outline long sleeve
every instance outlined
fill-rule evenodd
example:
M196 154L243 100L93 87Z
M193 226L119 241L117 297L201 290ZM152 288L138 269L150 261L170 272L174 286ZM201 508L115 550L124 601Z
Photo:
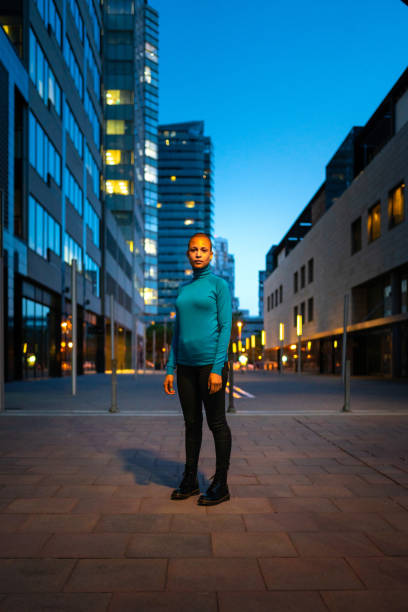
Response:
M176 366L177 360L177 351L179 335L179 328L178 317L176 316L171 346L168 360L166 366L166 370L167 374L173 374Z
M229 288L226 282L220 279L217 288L217 314L219 330L219 334L217 344L215 358L211 372L221 375L223 366L226 359L231 332L232 318L232 309L231 298Z

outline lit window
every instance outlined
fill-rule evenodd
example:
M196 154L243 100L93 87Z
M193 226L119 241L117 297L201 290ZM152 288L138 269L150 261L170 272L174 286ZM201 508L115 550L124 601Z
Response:
M170 146L170 141L171 140L167 139L165 141L166 146Z
M368 213L367 223L368 241L371 242L375 240L380 237L381 223L381 213L380 202L371 207Z
M148 164L146 164L144 168L144 179L146 182L157 183L158 181L157 172L157 168Z
M131 182L126 180L106 180L106 192L109 194L130 195L128 194L131 193Z
M145 42L145 53L147 58L153 62L157 63L158 61L157 52L157 48L150 43L149 42Z
M106 150L105 153L105 163L108 165L117 165L121 163L121 150Z
M106 125L106 133L109 135L124 135L125 133L125 121L123 120L107 120Z
M162 205L159 201L157 204L157 208L161 208L162 206Z
M107 90L105 94L106 103L107 105L128 104L133 104L132 96L132 92L129 90Z
M154 142L149 140L145 140L145 155L154 159L157 159L158 155L158 153L157 144Z
M145 66L144 69L144 79L146 83L150 84L152 80L151 72L151 68L149 66Z
M172 182L176 181L176 179L177 177L173 175L170 177L170 178Z
M186 201L185 204L186 207L189 208L194 208L195 206L195 201Z
M153 239L149 238L145 238L145 253L149 255L157 255L157 241Z
M189 225L195 224L194 223L194 219L185 219L184 224L188 226Z
M389 193L388 204L388 216L389 228L396 226L404 220L404 189L405 185L401 184Z
M130 241L126 241L128 245L130 252L134 252L134 245L133 241L129 240Z

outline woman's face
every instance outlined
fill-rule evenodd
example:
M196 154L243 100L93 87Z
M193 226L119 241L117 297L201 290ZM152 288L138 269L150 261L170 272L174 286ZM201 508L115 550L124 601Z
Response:
M204 236L196 236L191 239L188 248L187 253L191 266L199 269L204 267L208 265L212 258L213 254L211 250L211 245L209 239Z

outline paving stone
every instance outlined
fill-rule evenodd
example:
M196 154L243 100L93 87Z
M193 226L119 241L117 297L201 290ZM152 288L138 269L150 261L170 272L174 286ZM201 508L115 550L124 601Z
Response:
M262 513L270 511L272 510L270 500L262 497L256 498L236 498L232 497L229 501L213 506L206 507L208 514L243 514L248 512L251 513Z
M321 531L312 533L302 533L290 532L289 535L300 555L306 557L345 557L343 556L363 557L371 555L376 556L382 556L381 552L363 533L355 532L326 532Z
M167 561L160 559L110 559L102 560L80 559L75 567L73 572L63 591L84 593L89 592L146 591L163 590L165 583Z
M124 556L125 551L129 540L129 534L93 533L62 533L52 535L41 552L43 557L72 558L118 558Z
M335 504L330 500L326 498L316 498L312 497L308 498L294 497L296 498L271 498L270 500L272 507L275 512L319 512L333 512L339 510Z
M282 532L268 533L221 533L212 533L212 539L214 554L217 557L244 557L251 558L279 556L280 557L297 556L297 553L287 534Z
M334 503L338 506L341 511L346 512L373 512L377 513L400 510L400 508L396 502L385 497L383 498L376 498L372 497L366 498L363 497L359 498L333 498Z
M389 532L374 533L370 532L366 534L384 554L388 556L404 556L408 557L408 533L394 532L396 531Z
M330 589L354 589L363 587L354 573L343 559L333 558L287 558L285 559L260 559L259 561L263 575L269 590L307 590Z
M322 498L345 497L352 497L353 493L347 488L343 486L339 485L292 485L291 488L295 495L302 497L315 497Z
M295 592L283 591L280 592L276 591L269 592L265 591L241 592L221 592L218 594L219 602L219 612L322 612L327 612L327 609L322 600L318 592L304 591Z
M6 473L0 474L0 485L14 485L12 486L21 485L35 485L42 481L43 477L42 475L29 474L21 473L13 473L9 466ZM48 483L42 483L45 484L50 484Z
M41 549L50 536L49 534L34 534L12 533L3 533L0 540L0 558L27 558L41 556L39 553Z
M111 594L89 594L83 593L79 594L73 593L45 593L43 594L31 593L28 595L9 595L2 604L1 609L2 612L42 612L46 611L55 612L88 612L93 609L96 612L107 612L111 598Z
M393 512L383 512L381 515L393 528L399 531L408 531L408 512L405 511L401 510Z
M57 497L80 498L97 498L101 497L106 498L111 498L116 490L116 487L112 486L96 485L64 485L59 489L55 495Z
M407 602L408 594L407 590L384 591L376 590L371 591L322 591L321 595L327 606L330 612L407 612Z
M276 474L259 474L258 479L260 484L269 485L275 485L280 484L289 486L296 484L311 484L312 482L311 478L306 476L303 474L294 474L290 475Z
M122 499L104 498L97 499L91 498L84 498L78 501L72 511L74 514L93 514L97 513L106 514L133 514L139 511L141 500L133 498L131 499L120 498Z
M192 516L188 514L175 514L171 524L171 531L179 533L207 533L220 531L223 532L240 532L245 531L245 525L243 519L243 515L235 514L226 514L196 515ZM260 515L255 514L256 517Z
M140 498L144 497L149 498L169 498L174 487L171 487L154 483L150 483L146 485L140 485L136 484L129 486L118 486L112 498L122 498L124 497L131 498L135 497Z
M194 496L185 500L174 500L158 498L144 498L141 500L140 511L141 513L166 514L191 513L196 514L205 514L205 508L197 505L198 496Z
M164 558L187 557L208 557L212 555L211 543L209 535L205 534L184 534L169 533L165 534L138 534L131 537L126 553L126 557L149 558Z
M27 519L27 515L23 514L22 515L6 514L3 513L0 518L0 533L9 533L16 532L25 523Z
M28 513L26 514L37 513L42 514L44 511L48 513L63 513L70 512L78 501L76 499L68 498L58 498L54 497L48 498L44 497L42 498L30 498L26 499L24 498L16 499L9 504L7 506L3 511L9 513Z
M87 475L82 473L80 474L51 474L39 476L37 477L41 478L41 485L58 485L59 487L63 487L69 485L93 485L95 481L95 475Z
M95 514L84 515L66 514L38 514L36 515L26 515L26 520L19 530L20 532L27 533L45 532L46 533L66 533L91 532L99 519L99 515Z
M212 612L217 612L217 600L216 593L197 593L154 592L150 593L114 593L109 612Z
M124 532L129 533L160 533L169 532L172 516L168 514L143 514L122 514L102 515L94 529L94 532L107 532L119 533Z
M386 557L378 558L353 558L349 557L348 561L368 589L407 589L408 581L408 557L402 558L397 557L393 558Z
M0 498L30 498L34 497L38 498L43 497L52 497L57 491L59 487L55 485L53 486L24 485L23 484L13 485L12 484L1 487L0 492Z
M46 592L55 592L61 590L75 563L75 560L59 559L0 559L0 593L7 593Z
M218 559L214 558L208 559L201 559L170 559L169 563L167 589L171 591L199 591L264 590L265 586L256 559Z

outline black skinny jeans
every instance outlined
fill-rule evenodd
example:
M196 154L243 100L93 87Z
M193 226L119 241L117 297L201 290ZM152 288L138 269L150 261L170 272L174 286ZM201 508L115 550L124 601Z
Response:
M231 432L225 416L225 391L228 375L228 366L226 362L222 370L222 388L217 392L210 395L208 387L208 380L212 365L196 366L177 365L177 385L178 393L183 412L185 424L186 469L197 470L198 462L202 439L202 425L203 421L202 404L204 404L208 426L214 437L216 456L216 472L223 474L228 470L229 466L231 450Z

